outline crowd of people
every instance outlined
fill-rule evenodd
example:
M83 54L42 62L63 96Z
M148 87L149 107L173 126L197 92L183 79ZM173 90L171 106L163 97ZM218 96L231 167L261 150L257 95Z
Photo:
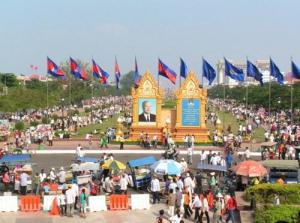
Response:
M48 109L30 110L22 112L17 112L12 114L8 113L4 113L0 115L0 119L6 119L11 126L20 121L24 122L29 127L23 130L15 130L10 133L11 137L7 139L0 149L0 156L8 153L19 152L24 149L28 151L31 145L35 143L38 144L47 144L52 147L53 145L54 138L67 138L71 136L71 134L76 134L78 128L84 127L90 124L101 123L106 120L111 118L115 115L125 112L127 108L131 106L131 101L129 96L108 96L106 97L102 97L85 100L79 105L68 105L56 106ZM113 131L106 131L106 137L103 137L101 144L106 147L109 142L111 141L114 136ZM131 115L126 111L125 116L124 124L129 125L131 124ZM99 133L96 129L88 135L91 136ZM81 115L79 111L89 111ZM48 124L42 124L47 119Z

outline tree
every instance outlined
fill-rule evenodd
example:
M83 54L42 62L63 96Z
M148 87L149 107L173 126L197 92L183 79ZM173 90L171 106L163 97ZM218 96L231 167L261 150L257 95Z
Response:
M8 87L13 87L18 86L18 81L15 74L11 73L0 73L0 82L4 84L2 85L6 85Z
M134 85L134 71L130 71L130 72L122 76L121 80L120 81L121 89L122 94L128 95L129 93L130 95L131 89Z

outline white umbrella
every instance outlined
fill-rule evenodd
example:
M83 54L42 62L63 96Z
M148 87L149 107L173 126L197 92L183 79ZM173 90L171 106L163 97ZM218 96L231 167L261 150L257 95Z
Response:
M177 175L180 175L182 172L182 168L181 164L173 160L160 160L151 165L151 167L150 167L153 172L159 174Z
M73 171L86 171L91 170L95 171L99 170L99 167L100 169L99 163L85 162L86 163L76 164L72 164L71 166Z

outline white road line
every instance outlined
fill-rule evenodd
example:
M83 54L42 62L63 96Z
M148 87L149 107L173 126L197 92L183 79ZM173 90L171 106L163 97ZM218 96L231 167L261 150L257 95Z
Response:
M101 154L105 153L120 154L161 154L165 152L165 150L84 150L84 153L87 154ZM63 150L38 150L33 152L32 154L76 154L76 150L67 150L61 149ZM250 155L253 156L261 156L261 153L259 152L251 152ZM203 152L201 151L194 151L193 155L199 155ZM186 155L187 153L187 151L179 151L179 154L182 155ZM212 153L217 153L221 151L219 151L212 151ZM244 152L240 152L237 154L244 154ZM26 153L25 149L22 153ZM208 151L206 151L206 154L208 154Z

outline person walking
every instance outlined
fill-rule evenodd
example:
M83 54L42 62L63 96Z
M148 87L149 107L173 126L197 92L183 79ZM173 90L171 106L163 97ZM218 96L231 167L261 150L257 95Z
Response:
M68 189L66 192L66 200L67 212L67 216L69 217L73 217L74 211L75 196L73 195L75 195L72 189L72 186L70 185L69 184Z
M41 184L40 179L40 177L38 173L37 172L33 178L33 188L35 192L36 195L39 195L40 191L40 182Z
M120 180L120 187L122 194L127 194L128 182L127 178L126 180L125 174L123 174Z
M63 167L60 167L60 171L57 175L59 184L61 185L65 184L66 178L65 180L66 174L66 172L65 172Z
M7 191L8 191L10 180L9 171L5 171L5 174L4 172L2 180L4 185L4 190Z
M160 200L160 195L159 197L160 189L160 183L157 177L155 175L151 181L151 191L153 199L153 204L157 203L156 202L156 200L159 204Z
M66 216L67 212L66 197L66 190L64 189L63 188L62 192L61 196L60 194L58 198L60 206L60 212L61 216Z
M29 176L28 175L24 170L20 176L20 191L22 195L26 195L27 191L28 180Z
M84 218L86 218L86 212L87 200L87 196L85 192L85 188L83 188L80 195L80 216Z
M208 215L209 207L207 196L207 194L204 194L204 197L202 201L202 208L200 216L200 222L202 222L202 218L204 213L207 219L207 223L211 222L210 221L209 214Z
M200 218L200 214L199 211L200 211L202 207L202 203L198 195L197 194L193 194L196 196L194 196L194 200L192 204L192 207L195 208L195 212L194 221L197 222L201 222Z
M191 200L190 195L188 191L189 190L185 190L184 195L184 218L189 218L193 213L190 207L190 204Z
M232 196L231 195L227 201L226 206L227 211L228 209L228 216L226 220L226 222L229 222L230 219L232 222L233 223L237 222L235 220L235 216L234 216L236 208L237 208L237 204L235 199L233 195Z
M168 198L167 198L169 210L168 212L171 218L174 215L175 211L176 196L173 192L173 189L170 189L169 191Z
M124 148L124 142L125 140L123 136L120 136L119 140L120 142L120 150L123 150Z
M175 195L176 199L176 211L179 211L179 213L182 206L182 198L183 196L181 190L177 187L176 186L176 191Z
M193 149L192 144L190 144L187 150L187 163L190 165L192 165L192 161Z
M213 223L218 223L223 222L222 219L222 200L221 200L223 196L222 195L221 193L218 193L216 197L217 197L217 199L214 204L213 221Z

